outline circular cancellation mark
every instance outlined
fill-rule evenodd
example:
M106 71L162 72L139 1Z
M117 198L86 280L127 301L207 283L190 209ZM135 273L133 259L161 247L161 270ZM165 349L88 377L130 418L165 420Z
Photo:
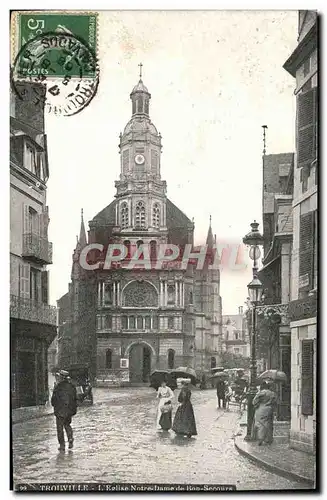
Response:
M99 81L99 69L94 51L80 38L73 35L52 32L40 35L27 42L20 50L15 59L12 71L12 87L17 96L23 101L31 98L30 93L26 91L26 82L32 84L33 90L37 95L39 89L39 101L43 99L46 110L57 115L68 116L75 115L87 106L96 94ZM42 88L46 86L46 93Z

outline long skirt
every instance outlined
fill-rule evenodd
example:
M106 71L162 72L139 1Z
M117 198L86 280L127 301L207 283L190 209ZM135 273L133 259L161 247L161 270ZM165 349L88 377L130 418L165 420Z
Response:
M255 413L254 426L255 435L259 443L264 443L268 444L272 443L273 439L273 408L269 407L263 405L258 407Z
M186 402L188 403L181 404L178 408L176 412L172 428L175 433L179 435L184 435L188 436L197 435L197 432L195 419L193 409L191 402Z
M163 430L168 431L172 426L172 413L171 411L169 412L162 413L159 422L159 424Z

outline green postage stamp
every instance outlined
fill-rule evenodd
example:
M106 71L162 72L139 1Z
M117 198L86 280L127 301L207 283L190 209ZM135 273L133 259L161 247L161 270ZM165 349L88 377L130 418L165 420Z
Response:
M45 104L48 110L57 114L72 115L85 107L95 95L99 79L99 71L97 55L98 14L93 12L41 11L21 11L12 13L12 50L11 54L12 66L12 88L21 98L25 97L20 90L22 81L36 84L42 84L46 86L46 97Z
M12 26L13 30L12 51L16 75L21 78L28 76L46 75L56 77L68 77L73 78L80 77L82 71L84 76L95 77L97 68L92 63L96 61L98 17L97 13L91 12L67 12L49 11L25 12L13 12Z

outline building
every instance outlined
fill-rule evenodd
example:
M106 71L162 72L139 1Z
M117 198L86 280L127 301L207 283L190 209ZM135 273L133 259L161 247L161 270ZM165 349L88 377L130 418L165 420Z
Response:
M49 213L46 204L46 184L49 177L46 136L44 129L44 113L43 106L45 90L42 85L24 83L15 85L24 98L20 98L15 94L11 95L10 126L10 325L11 347L11 387L13 408L45 404L48 399L48 386L47 351L56 334L56 308L48 304L49 284L47 266L52 263L52 245L48 240ZM44 95L40 100L35 97Z
M245 314L243 312L243 308L241 305L238 310L238 314L232 315L222 315L222 346L223 352L228 352L238 356L246 357L250 357L250 341L246 318Z
M263 266L258 274L264 288L265 315L259 315L260 329L260 336L257 347L261 356L265 359L267 368L279 369L285 372L287 376L287 382L280 386L279 400L277 418L284 421L290 420L291 412L291 334L289 318L286 312L290 300L291 280L291 270L293 235L293 207L294 153L263 155L263 247L264 253L262 262Z
M59 311L59 364L66 365L70 363L84 363L89 365L93 379L98 385L143 383L147 381L152 370L186 366L193 367L200 372L207 371L218 362L221 348L221 306L219 269L210 269L208 258L201 270L190 264L183 270L180 259L167 267L155 268L161 244L175 244L183 255L186 245L193 245L194 224L167 196L166 182L161 178L161 161L162 139L149 115L150 94L141 78L130 94L132 105L132 116L120 137L120 178L115 184L117 192L114 200L90 221L87 239L82 215L80 233L74 254L69 292L58 301ZM89 272L80 265L80 255L86 244L103 244L106 250L109 244L123 244L128 251L124 261L109 269L99 268ZM133 256L146 248L150 249L148 254L143 254L144 266L127 268ZM208 248L214 251L215 242L210 222L207 239Z
M292 447L314 453L316 438L316 406L317 396L316 389L317 371L316 367L317 351L317 299L318 209L318 171L319 165L318 150L318 20L316 11L299 11L298 30L298 45L283 66L295 79L295 92L297 105L296 120L296 147L294 177L293 216L293 243L291 272L292 276L291 299L289 306L292 357L291 420L290 442Z

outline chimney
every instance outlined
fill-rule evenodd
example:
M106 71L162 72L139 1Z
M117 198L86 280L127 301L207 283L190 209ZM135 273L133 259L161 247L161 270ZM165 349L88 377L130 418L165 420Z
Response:
M243 315L243 306L239 306L238 311L239 315Z

